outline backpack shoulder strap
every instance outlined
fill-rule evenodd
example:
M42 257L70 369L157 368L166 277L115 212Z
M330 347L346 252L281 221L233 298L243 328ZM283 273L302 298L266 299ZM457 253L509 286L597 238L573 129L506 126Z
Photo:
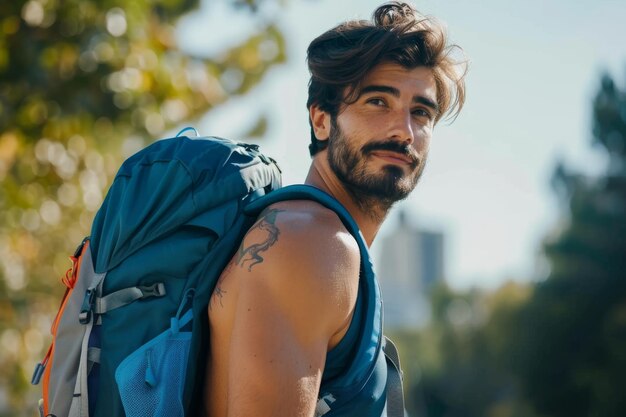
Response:
M387 389L386 393L387 407L387 417L404 417L405 413L404 410L403 383L403 374L401 368L399 355L396 347L392 341L385 336L385 343L383 348L387 363Z

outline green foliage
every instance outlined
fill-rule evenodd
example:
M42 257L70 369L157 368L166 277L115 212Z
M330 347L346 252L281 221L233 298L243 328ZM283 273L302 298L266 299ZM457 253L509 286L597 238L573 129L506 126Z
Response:
M400 346L411 340L411 347L402 352L405 370L412 373L407 379L407 408L412 414L433 417L448 416L479 417L530 417L534 416L520 397L516 381L508 370L509 351L511 347L507 339L512 318L518 309L528 298L530 291L527 285L508 283L492 294L488 294L473 290L468 292L455 292L443 285L436 287L432 295L433 320L430 325L411 338L400 335Z
M598 93L593 104L593 124L594 142L607 156L608 162L605 173L597 178L589 178L569 172L562 164L557 167L552 181L568 214L562 229L545 243L545 254L551 265L551 273L547 280L537 285L532 298L520 314L516 333L512 335L518 348L517 361L514 368L519 376L525 392L537 410L548 416L604 416L623 416L626 412L626 400L622 390L626 383L626 105L626 94L618 89L609 76L604 76Z
M190 56L178 47L174 26L180 17L193 11L198 5L198 0L138 0L130 2L115 0L18 0L0 2L0 350L0 415L32 415L34 391L28 384L34 363L40 359L49 339L49 327L64 288L58 279L69 266L67 257L89 231L91 221L121 160L149 141L184 123L190 123L233 96L246 93L261 81L268 69L284 60L284 37L273 22L263 19L265 26L242 43L213 57ZM260 1L233 2L234 13L250 13ZM266 127L266 119L262 117L248 134L260 138Z

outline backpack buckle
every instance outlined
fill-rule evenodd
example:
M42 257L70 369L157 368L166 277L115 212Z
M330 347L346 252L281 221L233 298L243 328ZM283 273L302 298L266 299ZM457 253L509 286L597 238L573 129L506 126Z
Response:
M165 286L163 283L159 282L149 286L141 286L137 287L142 293L142 298L153 297L160 297L166 295Z
M79 322L82 324L87 324L91 321L92 312L95 301L96 296L96 292L95 288L91 288L86 291L81 308L79 315Z

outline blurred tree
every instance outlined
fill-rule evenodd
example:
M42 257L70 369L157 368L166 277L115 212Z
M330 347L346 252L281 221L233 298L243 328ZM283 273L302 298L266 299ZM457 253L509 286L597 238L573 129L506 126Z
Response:
M0 351L0 415L30 415L35 405L28 387L32 367L47 343L49 327L63 289L57 279L68 266L67 256L89 231L91 221L122 158L172 128L196 119L232 96L246 93L261 80L269 68L285 59L284 38L274 22L259 18L259 30L242 43L213 57L192 56L180 49L175 36L175 25L178 19L198 7L199 0L138 0L130 2L115 0L17 0L0 2ZM253 13L263 0L227 0L241 13ZM259 137L263 132L267 121L262 116L249 134Z
M626 93L618 88L609 76L605 75L593 104L593 142L607 157L606 171L595 179L571 172L562 164L557 165L553 178L553 186L563 204L566 216L561 228L545 244L545 254L551 267L549 278L537 285L531 299L521 312L511 334L516 368L529 399L538 411L547 416L560 417L592 416L613 417L626 415L626 397L623 390L626 385Z
M443 285L436 287L432 295L433 318L429 327L420 332L413 349L414 359L420 363L420 376L412 378L417 382L407 388L407 408L413 415L432 417L528 417L534 416L519 394L517 383L507 364L510 346L506 340L514 313L525 303L530 293L531 286L509 282L493 293L484 293L474 290L466 292L456 292Z

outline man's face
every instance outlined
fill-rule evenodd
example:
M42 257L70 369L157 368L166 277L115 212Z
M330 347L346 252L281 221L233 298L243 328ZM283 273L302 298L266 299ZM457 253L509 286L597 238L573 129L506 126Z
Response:
M437 115L436 86L432 72L426 68L406 69L397 64L383 63L374 68L364 79L356 101L341 108L338 117L332 120L328 148L328 161L335 174L356 198L362 200L375 199L387 206L406 197L415 187L424 168L435 119Z

